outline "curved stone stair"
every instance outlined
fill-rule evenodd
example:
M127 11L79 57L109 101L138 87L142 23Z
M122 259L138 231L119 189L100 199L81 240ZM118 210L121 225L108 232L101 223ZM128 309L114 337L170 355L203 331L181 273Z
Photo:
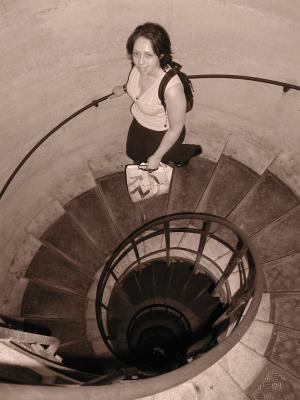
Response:
M228 218L251 237L261 259L266 280L266 288L258 314L249 331L231 351L212 367L174 391L155 395L154 399L171 398L183 398L184 393L190 393L190 399L196 393L202 393L200 398L263 399L296 399L300 392L299 356L299 337L300 325L299 314L300 300L299 269L300 237L299 233L300 215L299 197L289 187L276 176L276 157L271 163L269 159L254 168L253 163L238 159L227 147L217 163L205 158L193 159L187 167L175 169L170 194L139 204L131 203L127 194L123 172L103 176L95 175L95 187L70 201L62 207L58 205L57 220L35 241L37 250L24 275L25 290L21 315L26 323L34 324L42 333L46 330L61 340L59 354L67 361L82 357L92 366L102 357L112 363L113 357L106 348L97 329L94 306L97 281L108 256L118 243L141 224L166 213L193 211L211 213ZM227 249L216 249L210 239L206 245L212 260L226 262ZM191 236L178 237L189 246L194 246ZM215 232L230 241L228 231L220 229ZM113 308L126 307L122 295ZM164 239L159 242L153 240L153 247L161 247ZM98 370L106 366L101 362ZM147 249L140 248L141 255ZM161 295L161 287L156 294Z

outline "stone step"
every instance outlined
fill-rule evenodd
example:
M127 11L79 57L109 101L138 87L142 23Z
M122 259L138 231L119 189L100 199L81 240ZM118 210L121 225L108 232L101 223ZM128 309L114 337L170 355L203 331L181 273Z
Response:
M198 157L191 160L187 166L180 168L175 167L172 185L168 207L168 214L183 212L190 212L195 210L199 201L207 186L215 167L215 163L205 158Z
M271 295L268 293L263 293L259 307L259 308L256 315L256 319L260 321L269 322L271 322L271 312L274 310L271 310Z
M133 308L128 297L128 296L123 289L119 286L120 287L115 287L109 300L109 313L111 317L122 317L126 318L126 316L131 315Z
M218 363L231 377L240 387L242 390L246 391L249 386L260 376L264 368L268 361L261 355L257 353L239 341L220 361L219 359Z
M223 217L227 216L249 191L258 179L258 175L247 167L230 157L222 155L217 165L198 206L196 211L215 215Z
M178 299L182 301L185 304L190 304L192 301L194 305L196 297L201 305L202 301L204 305L206 299L205 298L207 294L209 287L214 283L207 275L200 273L193 273L192 271L189 277L186 282L182 282L182 289L178 295Z
M72 260L81 265L84 271L92 276L95 274L99 266L103 260L100 258L96 248L86 237L76 222L68 214L64 214L58 221L54 223L42 237L42 241L51 245L56 248Z
M126 183L125 173L124 172L97 179L97 184L108 208L112 219L116 228L121 236L121 238L125 238L133 231L141 225L141 220L139 204L132 202L129 196Z
M300 313L298 312L300 305L300 292L285 292L283 293L272 293L270 297L271 297L271 313L270 322L275 324L294 329L300 331Z
M267 170L228 217L228 219L250 237L277 219L286 212L294 207L298 204L298 200L291 190ZM218 231L218 235L228 242L233 243L229 230L220 229Z
M198 396L196 399L215 400L230 400L250 400L245 393L238 384L222 366L216 363L205 371L197 376L191 379L191 383L194 387Z
M150 268L152 269L152 282L147 280L144 283L143 287L147 286L147 282L148 282L148 286L152 286L152 289L154 297L159 297L163 298L167 295L171 276L171 267L167 265L164 261L158 261L154 263L153 262Z
M126 294L130 302L133 306L137 305L143 302L143 291L140 283L141 279L139 273L134 271L130 272L132 273L127 274L121 283L122 289ZM148 282L149 285L153 284L152 282Z
M77 369L81 371L93 372L93 374L105 373L105 367L101 359L96 358L92 347L89 341L85 339L80 341L81 340L74 341L65 345L60 346L57 353L63 358L64 365L73 369Z
M210 236L206 239L205 246L204 245L203 253L207 258L213 260L213 261L217 260L227 254L230 250L229 246L227 246L216 239ZM180 246L193 250L194 252L198 252L200 242L201 238L201 233L195 233L185 232L181 237L179 242ZM188 226L193 227L192 224Z
M181 300L177 298L180 296L182 289L192 273L192 267L184 262L176 261L175 260L172 264L172 268L173 270L171 278L169 282L168 293L168 297L173 298L180 301Z
M153 299L155 296L154 286L153 284L154 276L154 272L153 268L146 267L136 272L137 278L138 276L139 285L143 294L143 298L146 299Z
M257 183L231 214L228 219L244 231L249 236L253 235L264 227L268 225L292 208L296 206L299 202L297 198L286 185L283 184L278 178L268 171L261 177Z
M70 201L65 207L66 211L72 215L85 233L87 235L97 248L100 257L103 261L118 244L118 238L103 200L99 197L96 190L90 190Z
M54 288L60 288L82 296L86 295L92 283L92 278L87 275L80 268L50 249L43 245L42 245L34 257L28 268L25 276L30 280L38 281Z
M278 259L296 253L300 252L300 237L299 233L300 219L300 205L298 205L262 230L253 236L253 241L259 255L264 263Z
M120 173L124 171L126 166L131 163L131 160L129 159L124 151L119 151L108 154L104 154L100 156L102 157L97 156L97 158L91 159L87 162L89 170L91 171L95 180L102 177L117 173Z
M150 400L217 400L226 399L235 400L249 400L248 397L240 387L220 365L215 364L194 378L171 389L154 395Z
M99 286L97 290L98 292L98 296L99 296L98 300L101 300L103 304L107 306L110 300L111 294L112 294L112 290L117 287L118 282L112 274L109 274L105 284L103 287L102 282L100 286L100 280L99 282Z
M300 197L300 189L299 170L300 166L299 157L291 157L287 154L283 152L280 152L270 166L269 168L270 172L274 174L279 180L285 183L293 192L296 196Z
M273 148L256 140L253 135L237 134L235 133L230 136L223 150L223 154L230 157L243 164L247 166L252 170L256 172L258 175L262 175L266 170L274 161L278 155L278 152Z
M60 342L60 346L76 341L86 339L86 322L83 320L56 318L43 318L24 317L24 329L26 330L35 328L39 332L44 332L44 334L50 335L59 338Z
M133 253L132 251L131 253L130 253L119 261L114 268L114 274L118 277L116 278L121 279L123 274L126 273L127 270L130 265L134 262L134 263L136 262L136 258Z
M264 356L267 350L272 334L274 328L273 324L265 321L257 320L256 318L253 322L243 337L242 336L241 342L259 354Z
M165 247L165 233L158 235L148 239L144 241L144 253L146 254L154 252L157 252L161 250L164 245ZM155 231L150 230L146 230L144 235L150 234ZM162 256L162 252L158 254Z
M84 320L85 316L85 309L88 301L83 297L78 296L52 287L49 287L39 282L30 281L28 284L24 295L22 311L22 316L25 317L57 318L74 319Z
M194 301L189 304L189 308L197 315L199 322L199 326L203 327L207 324L211 324L219 318L223 314L224 310L222 304L217 297L214 298L207 294L207 292L205 292Z
M267 288L266 289L267 292L295 292L299 291L300 285L300 252L285 257L263 264L263 269Z
M141 213L142 223L143 224L152 220L159 217L166 215L167 211L168 202L169 196L168 194L164 194L159 196L152 199L147 199L139 203Z

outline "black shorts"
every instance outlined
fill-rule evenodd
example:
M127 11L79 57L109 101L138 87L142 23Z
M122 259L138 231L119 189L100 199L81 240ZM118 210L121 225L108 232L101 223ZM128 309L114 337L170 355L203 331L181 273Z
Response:
M146 128L133 119L128 132L126 147L126 152L129 158L139 163L146 162L149 157L155 153L161 142L167 130L161 131L157 131ZM182 144L185 138L186 130L184 126L179 137L174 144L162 158L162 162L166 162L170 161L175 162L184 162L189 160L193 156L195 149L195 145L191 144Z

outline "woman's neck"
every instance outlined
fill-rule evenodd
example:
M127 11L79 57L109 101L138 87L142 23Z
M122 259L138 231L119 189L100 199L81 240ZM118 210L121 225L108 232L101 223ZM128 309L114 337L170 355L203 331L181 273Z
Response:
M152 71L148 73L142 74L141 72L141 78L149 79L150 80L154 81L159 78L161 71L162 71L161 68L157 68L159 69Z

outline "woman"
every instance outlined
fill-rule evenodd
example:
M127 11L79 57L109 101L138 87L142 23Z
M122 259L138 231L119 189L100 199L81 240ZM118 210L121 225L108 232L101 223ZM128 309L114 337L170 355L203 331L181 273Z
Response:
M185 126L186 100L182 83L177 75L171 78L166 87L164 96L166 105L166 111L159 99L158 94L159 85L167 70L174 65L172 60L170 39L168 34L163 27L158 24L149 22L137 27L129 37L126 45L127 51L132 63L132 68L126 85L113 88L113 96L120 96L126 91L133 101L131 112L134 118L129 128L126 147L127 155L137 163L146 162L148 170L154 170L158 168L161 161L166 163L172 161L179 167L187 164L190 159L202 152L201 146L188 144L183 144L185 136Z

